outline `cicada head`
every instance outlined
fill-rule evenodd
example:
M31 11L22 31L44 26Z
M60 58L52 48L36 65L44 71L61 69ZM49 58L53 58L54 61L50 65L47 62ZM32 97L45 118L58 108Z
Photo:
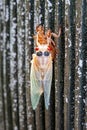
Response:
M39 48L38 52L37 50L36 53L37 59L39 63L39 68L41 68L43 70L46 68L49 62L49 57L51 57L50 51L49 51L47 46L46 45L42 46L42 44Z

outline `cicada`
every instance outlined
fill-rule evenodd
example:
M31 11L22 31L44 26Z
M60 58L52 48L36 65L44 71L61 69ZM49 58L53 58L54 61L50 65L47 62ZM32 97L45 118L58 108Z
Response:
M47 110L49 106L50 94L51 90L52 74L52 57L47 45L40 45L42 46L38 46L38 48L35 54L33 54L33 57L31 63L30 81L31 83L31 100L32 106L34 110L36 109L39 102L40 97L42 94L43 92L44 94L44 96L45 106Z

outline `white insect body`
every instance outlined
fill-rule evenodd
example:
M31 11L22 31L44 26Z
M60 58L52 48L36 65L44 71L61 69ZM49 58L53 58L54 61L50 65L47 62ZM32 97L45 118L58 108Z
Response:
M44 96L45 104L46 109L48 109L50 96L51 87L52 77L52 59L51 54L48 50L47 47L48 49L48 45L39 45L38 48L38 52L37 50L35 54L33 54L33 58L31 62L31 71L30 75L31 87L31 101L33 109L36 109L37 105L38 105L41 94L44 92Z

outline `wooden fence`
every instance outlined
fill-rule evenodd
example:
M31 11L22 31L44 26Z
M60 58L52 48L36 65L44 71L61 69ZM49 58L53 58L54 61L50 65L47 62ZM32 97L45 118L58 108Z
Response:
M87 32L87 0L0 0L0 130L87 130L87 116L86 114L87 110L86 95L87 97L86 78L86 54ZM56 57L56 59L53 64L53 77L51 91L50 105L48 110L45 109L44 104L44 95L42 95L38 106L34 112L32 109L30 97L30 68L31 64L30 62L32 57L32 53L34 53L34 43L33 36L35 33L35 28L38 23L45 25L45 29L51 28L53 32L57 32L60 24L62 28L62 33L60 38L56 42L58 49L59 47L60 53Z

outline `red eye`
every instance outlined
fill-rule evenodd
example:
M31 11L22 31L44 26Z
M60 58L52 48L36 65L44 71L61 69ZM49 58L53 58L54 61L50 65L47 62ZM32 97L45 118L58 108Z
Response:
M40 49L37 47L35 47L35 50L38 51Z
M49 45L47 49L47 50L51 51L52 49Z

